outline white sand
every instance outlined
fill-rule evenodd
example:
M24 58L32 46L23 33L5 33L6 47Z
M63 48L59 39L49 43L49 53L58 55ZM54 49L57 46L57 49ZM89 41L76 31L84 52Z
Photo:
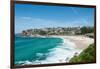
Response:
M76 48L83 50L87 48L90 44L94 43L94 39L92 38L90 38L85 36L79 35L77 36L51 36L54 37L59 37L65 39L67 39L74 43L75 43Z
M79 36L63 36L53 35L51 36L50 34L50 38L53 37L55 37L64 39L64 43L63 47L59 47L52 49L50 53L49 52L49 57L48 57L44 60L39 61L37 60L34 62L29 62L27 61L23 62L27 65L28 64L34 64L32 65L39 64L43 64L58 63L64 63L69 62L69 61L75 54L76 52L78 56L80 53L81 52L85 49L91 44L94 43L94 39L84 36L80 35L81 36L77 35ZM68 47L68 48L72 50L66 50L67 47L66 46L66 44L70 44L68 46L75 46L73 47Z
M48 57L45 61L43 61L44 64L46 62L46 63L50 63L50 62L53 63L54 61L55 63L66 63L66 62L69 62L69 61L74 55L79 55L83 50L86 49L90 44L94 43L94 39L93 38L89 38L90 37L82 36L82 35L77 35L77 36L58 36L58 35L53 35L49 37L57 37L57 38L62 38L64 40L64 43L65 43L63 46L65 46L66 47L66 45L65 44L70 44L68 46L73 46L73 47L71 47L71 48L73 48L72 50L68 51L63 49L63 47L60 48L54 49L53 53L54 55L52 55L52 57ZM70 47L69 48L70 48Z
M83 50L86 49L90 44L94 43L94 39L93 38L90 38L85 36L82 36L82 35L77 35L77 36L58 36L58 35L53 35L49 37L57 37L57 38L62 38L64 40L64 45L62 45L66 47L67 45L65 45L65 44L70 44L68 46L73 46L73 49L69 51L66 50L64 50L65 48L63 49L63 47L60 48L54 49L53 53L54 55L51 56L52 56L47 58L48 59L42 62L50 63L51 62L52 63L52 62L55 62L55 63L64 63L64 62L66 63L66 62L69 62L69 61L74 55L79 55ZM70 47L69 47L70 48ZM71 47L72 48L72 47ZM77 54L76 53L77 53ZM56 59L55 59L56 58Z

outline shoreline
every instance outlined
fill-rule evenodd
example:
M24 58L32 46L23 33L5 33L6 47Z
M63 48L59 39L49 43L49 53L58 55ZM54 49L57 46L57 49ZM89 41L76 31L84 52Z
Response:
M64 40L65 38L65 40L69 40L69 41L74 43L76 48L79 49L83 50L87 48L90 44L94 43L94 39L83 35L65 35L67 36L63 35L51 35L49 36L37 36L37 38L60 38ZM31 35L30 37L32 37Z
M49 36L42 36L42 35L34 36L34 35L33 36L28 36L28 37L31 37L31 38L60 38L64 40L65 39L65 41L68 40L71 42L75 44L75 48L82 50L86 49L90 44L94 43L94 39L83 35L49 35ZM27 36L26 36L27 37Z
M57 59L56 59L56 63L68 63L69 61L74 55L78 55L91 44L94 43L94 39L93 38L90 38L82 35L74 35L73 36L71 35L71 36L69 36L67 35L67 36L62 36L62 35L61 36L58 36L58 35L52 35L47 37L47 36L44 36L44 37L38 37L38 38L60 38L64 40L64 43L66 43L65 46L66 46L67 43L66 42L70 42L70 44L74 44L70 46L73 46L73 48L75 48L75 51L73 50L68 53L67 51L66 52L63 52L64 54L63 54L63 58L62 57ZM39 61L39 63L36 62L36 64L35 64L35 62L33 62L34 63L28 62L29 64L36 65L36 64L40 64L41 63L41 64L45 64L48 63L49 64L49 63L53 63L53 62L47 62L48 60L50 61L49 59L51 59L51 58L59 57L59 54L61 55L63 50L64 51L63 48L57 48L53 50L53 54L55 54L55 50L57 52L60 52L55 55L53 55L53 57L49 57L46 60L43 60L43 61ZM34 38L33 36L32 38ZM79 52L78 50L80 50ZM27 63L25 65L27 65ZM52 52L51 53L52 54ZM58 49L58 50L57 50ZM70 53L70 54L69 53ZM64 55L65 54L65 55ZM69 55L68 55L69 54Z
M88 48L89 45L93 43L94 43L94 39L83 35L76 35L72 36L51 36L53 37L62 38L64 41L65 42L69 41L70 43L71 45L72 43L71 47L72 45L74 49L75 48L77 51L72 54L72 57L69 58L68 61L64 60L64 61L69 62L70 59L74 56L78 56L84 49ZM78 52L78 50L79 50L79 51Z
M79 36L77 35L73 36L52 36L54 37L63 38L61 39L69 40L69 41L74 43L76 48L79 49L83 50L87 48L90 44L94 43L94 39L92 38L80 35Z

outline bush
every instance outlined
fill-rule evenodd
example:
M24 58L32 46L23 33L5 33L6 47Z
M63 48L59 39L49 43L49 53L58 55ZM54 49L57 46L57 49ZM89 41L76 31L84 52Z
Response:
M90 46L81 53L80 54L79 56L75 56L72 58L71 58L69 62L72 63L84 63L91 62L95 62L95 48L94 44L91 44Z

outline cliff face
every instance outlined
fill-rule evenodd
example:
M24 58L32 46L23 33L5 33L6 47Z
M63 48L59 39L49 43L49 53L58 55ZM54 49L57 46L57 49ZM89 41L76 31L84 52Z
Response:
M24 30L20 33L25 36L32 35L33 30L31 29L27 30Z

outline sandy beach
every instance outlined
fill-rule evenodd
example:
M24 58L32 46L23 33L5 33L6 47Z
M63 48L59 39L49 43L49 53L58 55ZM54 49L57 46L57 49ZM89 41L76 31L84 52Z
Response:
M92 38L90 38L86 36L80 35L66 36L60 36L56 35L58 36L54 35L49 37L56 37L64 39L64 43L69 42L70 42L71 45L72 43L71 47L72 45L74 49L75 47L74 51L68 53L70 53L70 55L69 55L66 53L68 55L63 58L59 58L58 61L61 62L69 62L69 61L74 55L78 55L91 44L94 43L94 39Z
M63 43L60 45L56 47L49 50L48 55L50 56L47 56L45 60L37 60L32 62L28 61L23 61L19 63L24 63L24 65L33 64L31 65L42 64L46 64L50 63L48 64L55 63L64 63L69 62L69 61L74 55L78 55L91 44L94 43L94 39L92 38L87 37L85 36L79 35L75 36L77 35L70 36L66 36L62 35L64 36L59 35L61 36L55 35L52 35L48 36L38 36L41 38L45 38L43 39L47 38L51 38L54 37L63 39ZM39 56L45 55L42 53L35 53Z
M84 36L80 35L76 35L78 36L51 36L54 37L58 37L69 40L70 41L74 43L76 48L83 50L87 48L90 44L94 43L94 39L92 38L91 38Z

